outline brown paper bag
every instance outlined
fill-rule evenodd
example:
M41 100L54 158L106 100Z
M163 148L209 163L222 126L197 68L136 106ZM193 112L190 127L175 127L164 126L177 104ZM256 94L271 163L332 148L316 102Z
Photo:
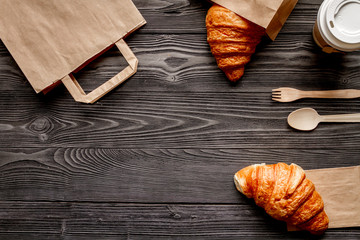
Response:
M77 102L93 103L134 74L137 70L138 61L123 39L129 34L146 23L144 19L131 0L25 0L0 0L0 37L11 54L37 93L47 90L61 80ZM124 70L87 95L74 78L71 73L108 49L115 44L129 64Z
M274 40L280 31L285 22L295 6L298 0L235 0L237 1L229 0L212 0L213 2L218 4L231 10L241 16L265 28L266 32L270 39Z
M319 192L324 202L325 211L329 218L329 228L358 227L360 227L360 166L355 166L353 167L335 168L311 170L305 171L307 176L315 185L316 190ZM298 230L292 226L288 226L288 230L291 231Z

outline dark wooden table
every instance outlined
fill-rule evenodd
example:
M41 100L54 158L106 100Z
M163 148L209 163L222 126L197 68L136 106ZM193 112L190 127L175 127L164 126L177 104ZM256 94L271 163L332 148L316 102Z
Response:
M148 24L130 36L126 40L140 61L138 73L124 84L93 105L77 104L62 85L46 96L36 94L1 41L0 44L0 239L227 239L294 239L317 238L303 232L287 232L284 223L272 219L259 207L236 191L233 182L233 174L240 169L254 163L294 162L306 169L354 166L359 164L360 142L360 124L322 124L313 132L297 132L287 125L286 118L291 111L303 107L315 107L321 114L360 113L360 100L320 100L310 99L289 103L280 103L271 101L271 89L286 86L310 90L360 88L360 52L343 55L329 55L321 52L312 39L312 29L321 0L300 0L275 42L264 40L248 65L243 79L237 84L231 84L217 66L206 41L205 16L210 3L199 0L133 0ZM114 48L82 70L76 77L86 90L91 90L121 70L126 65L119 52ZM360 239L360 228L329 229L321 239Z

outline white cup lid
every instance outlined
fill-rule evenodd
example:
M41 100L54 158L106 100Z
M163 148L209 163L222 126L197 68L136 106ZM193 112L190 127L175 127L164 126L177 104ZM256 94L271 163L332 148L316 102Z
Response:
M326 12L326 23L331 33L338 39L343 42L352 44L356 44L360 43L360 0L333 0L329 5Z

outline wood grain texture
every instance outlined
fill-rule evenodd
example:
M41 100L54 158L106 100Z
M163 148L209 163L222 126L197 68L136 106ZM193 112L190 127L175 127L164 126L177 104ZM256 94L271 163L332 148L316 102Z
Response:
M309 132L299 132L292 129L287 125L286 119L289 113L297 108L315 106L321 115L336 113L354 113L359 111L358 104L360 100L305 100L295 104L280 104L270 100L270 93L252 93L242 92L229 94L225 93L178 92L174 93L143 92L139 94L121 92L118 96L106 97L99 103L95 105L82 105L65 96L61 99L55 99L47 101L18 93L3 92L0 98L3 107L1 119L2 137L0 143L1 148L18 147L72 147L135 148L269 148L299 149L308 148L334 148L338 147L351 148L359 145L359 139L360 129L357 124L343 124L321 123L315 131ZM7 100L14 96L21 99L21 103Z
M134 0L135 4L148 22L144 27L130 35L126 41L139 60L138 72L124 84L93 105L77 104L62 85L45 96L36 94L0 40L0 175L0 239L210 239L359 239L360 228L328 230L323 237L317 238L304 233L287 233L284 224L270 218L250 200L236 191L233 182L233 174L240 169L254 163L294 162L306 169L313 169L359 165L360 128L358 124L331 124L321 123L315 131L305 133L292 130L285 121L291 111L303 107L315 107L320 114L353 113L359 112L359 99L343 100L308 99L283 104L271 101L271 89L286 86L309 90L360 88L360 52L338 55L324 54L313 42L311 32L321 0L300 0L275 41L263 40L246 69L245 75L238 84L231 84L217 66L206 41L205 16L211 4L204 0ZM122 70L126 63L116 48L112 48L75 75L86 91L90 91Z
M139 60L138 72L131 79L108 95L119 94L126 92L146 92L150 91L165 92L225 92L230 93L242 91L255 92L268 92L272 89L284 85L291 85L304 89L318 89L359 88L360 82L360 64L358 60L360 56L360 52L343 55L329 55L324 53L314 44L311 34L303 35L280 35L275 42L264 41L258 48L257 52L253 55L252 60L246 67L245 75L238 84L231 84L216 64L206 40L206 34L198 35L193 34L149 35L137 33L127 39L129 45ZM111 50L90 64L80 72L75 75L86 91L90 91L116 74L127 65L116 48L112 48ZM2 43L0 53L0 65L3 70L0 75L0 87L5 91L14 91L26 93L33 96L34 92Z
M102 204L87 203L83 204L62 202L56 203L48 203L36 202L32 203L2 202L0 207L7 211L1 213L1 227L7 232L0 232L0 237L5 240L7 236L36 236L36 239L45 239L49 236L55 236L60 239L190 239L232 239L237 238L254 239L317 239L304 232L286 232L286 227L284 223L272 219L262 210L250 204L242 205L203 205L163 204L114 204L110 203ZM340 231L330 230L326 233L327 239L355 239L351 233L351 229Z
M146 26L140 30L143 33L206 33L206 30L203 26L205 25L205 17L208 9L211 5L207 0L180 0L176 1L170 0L152 0L151 4L143 0L133 0L135 4L148 22ZM320 5L321 1L301 0L297 4L284 26L281 32L296 34L307 33L312 30L312 26L316 18L317 11Z
M58 148L48 148L38 149L31 148L27 149L0 150L1 163L0 168L0 196L2 200L52 201L103 202L157 203L164 202L185 203L240 204L248 201L235 190L233 179L234 173L246 166L257 163L265 163L270 164L280 161L288 163L297 163L305 169L310 169L351 166L358 161L360 150L356 149L305 149L301 150L289 149L285 151L280 149L155 149L128 149L72 148L68 149ZM321 159L326 155L326 159Z

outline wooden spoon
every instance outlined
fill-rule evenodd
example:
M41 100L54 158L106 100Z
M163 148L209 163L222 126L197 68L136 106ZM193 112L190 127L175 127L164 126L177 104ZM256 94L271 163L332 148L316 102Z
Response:
M309 108L301 108L290 113L287 120L289 125L297 130L308 131L315 129L320 122L360 122L360 114L348 114L332 115L320 116L315 109Z

